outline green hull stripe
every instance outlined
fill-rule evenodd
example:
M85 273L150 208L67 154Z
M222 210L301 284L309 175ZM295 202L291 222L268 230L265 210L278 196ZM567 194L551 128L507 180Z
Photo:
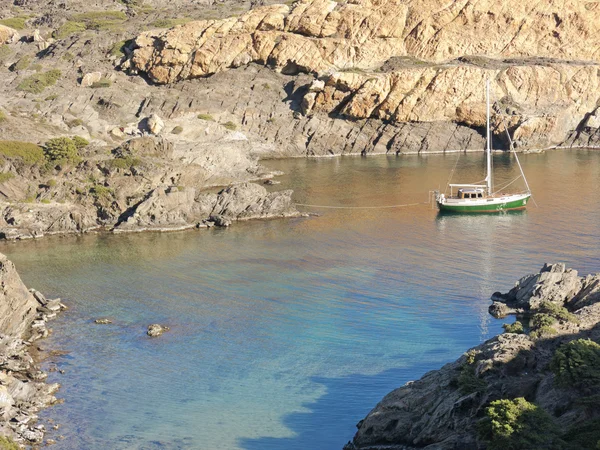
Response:
M530 197L529 196L525 198L509 202L486 205L458 205L438 204L440 211L463 212L498 212L510 210L525 209L528 201Z

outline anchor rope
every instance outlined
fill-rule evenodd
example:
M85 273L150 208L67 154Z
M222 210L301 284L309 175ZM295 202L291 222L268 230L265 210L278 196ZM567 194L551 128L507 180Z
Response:
M293 203L297 206L310 207L314 208L333 209L386 209L408 207L429 204L429 202L421 202L417 203L403 204L380 206L343 206L323 205L319 205L299 203Z

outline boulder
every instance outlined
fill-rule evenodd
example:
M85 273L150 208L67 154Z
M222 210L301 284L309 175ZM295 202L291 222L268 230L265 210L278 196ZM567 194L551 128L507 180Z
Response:
M149 132L155 135L158 135L163 129L165 125L163 121L158 115L154 114L152 114L147 120L147 128Z
M84 87L90 87L95 83L101 80L103 75L102 72L89 72L91 73L87 73L82 77L81 82L81 86Z
M12 28L0 24L0 45L14 43L20 40L20 36L18 32Z
M165 332L169 330L169 327L163 326L159 324L152 324L148 326L147 335L151 337L157 337L161 335Z

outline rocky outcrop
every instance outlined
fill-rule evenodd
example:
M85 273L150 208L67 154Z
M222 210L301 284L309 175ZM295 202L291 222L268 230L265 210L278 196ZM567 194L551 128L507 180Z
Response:
M480 128L484 123L484 81L491 78L496 110L508 116L506 125L518 147L540 147L562 144L585 120L588 126L595 124L586 118L596 107L598 99L598 45L600 22L591 11L597 8L596 4L570 1L559 4L540 3L526 8L516 0L499 2L466 0L445 5L432 0L407 2L362 0L340 4L329 0L304 0L291 5L273 5L253 10L239 17L216 21L192 22L163 32L149 31L137 37L131 59L123 67L147 73L156 83L168 83L205 76L253 62L268 65L284 73L311 73L318 77L305 94L300 108L304 115L319 112L352 120L375 119L385 123L452 122ZM505 127L497 117L494 131L501 137Z
M27 289L21 280L12 262L4 255L0 254L0 284L1 288L0 295L0 333L6 334L14 336L25 337L29 331L31 323L37 314L36 308L39 306L35 298Z
M172 231L204 226L206 222L220 224L224 221L258 219L281 217L292 217L300 215L291 199L292 191L285 191L268 193L264 187L251 183L242 183L221 190L218 194L206 193L198 193L192 188L182 189L175 187L161 187L154 190L141 202L124 214L124 219L115 226L115 232L132 231ZM220 217L217 221L214 217Z
M44 433L44 426L36 424L38 410L57 402L54 394L59 388L59 384L45 384L46 374L40 370L38 354L33 354L32 342L47 336L49 332L46 326L47 321L53 318L65 307L59 299L50 300L45 298L43 294L34 290L28 291L22 282L13 264L4 255L0 254L0 284L2 288L0 297L0 435L12 437L28 445L41 444Z
M522 278L510 292L503 295L494 293L494 301L500 300L528 313L531 319L529 334L504 333L470 350L458 360L432 372L390 393L360 422L354 439L345 446L345 450L388 449L404 450L415 449L485 449L487 444L478 429L485 419L485 410L494 400L524 398L550 415L558 434L563 434L600 419L600 409L593 406L594 383L559 383L556 368L548 370L558 349L565 344L580 339L589 339L600 344L600 274L578 277L576 271L565 268L564 264L544 265L540 273ZM536 322L551 324L552 329L536 329Z

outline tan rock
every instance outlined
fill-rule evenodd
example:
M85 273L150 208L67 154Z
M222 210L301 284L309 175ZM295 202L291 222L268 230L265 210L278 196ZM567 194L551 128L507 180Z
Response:
M81 82L81 86L84 87L91 87L94 83L99 81L102 77L102 72L89 72L91 73L87 73L82 77Z
M12 28L0 24L0 45L4 44L8 44L17 42L21 38L18 32Z
M147 127L149 132L155 135L158 135L163 129L165 125L163 121L158 115L154 114L152 114L147 120Z

